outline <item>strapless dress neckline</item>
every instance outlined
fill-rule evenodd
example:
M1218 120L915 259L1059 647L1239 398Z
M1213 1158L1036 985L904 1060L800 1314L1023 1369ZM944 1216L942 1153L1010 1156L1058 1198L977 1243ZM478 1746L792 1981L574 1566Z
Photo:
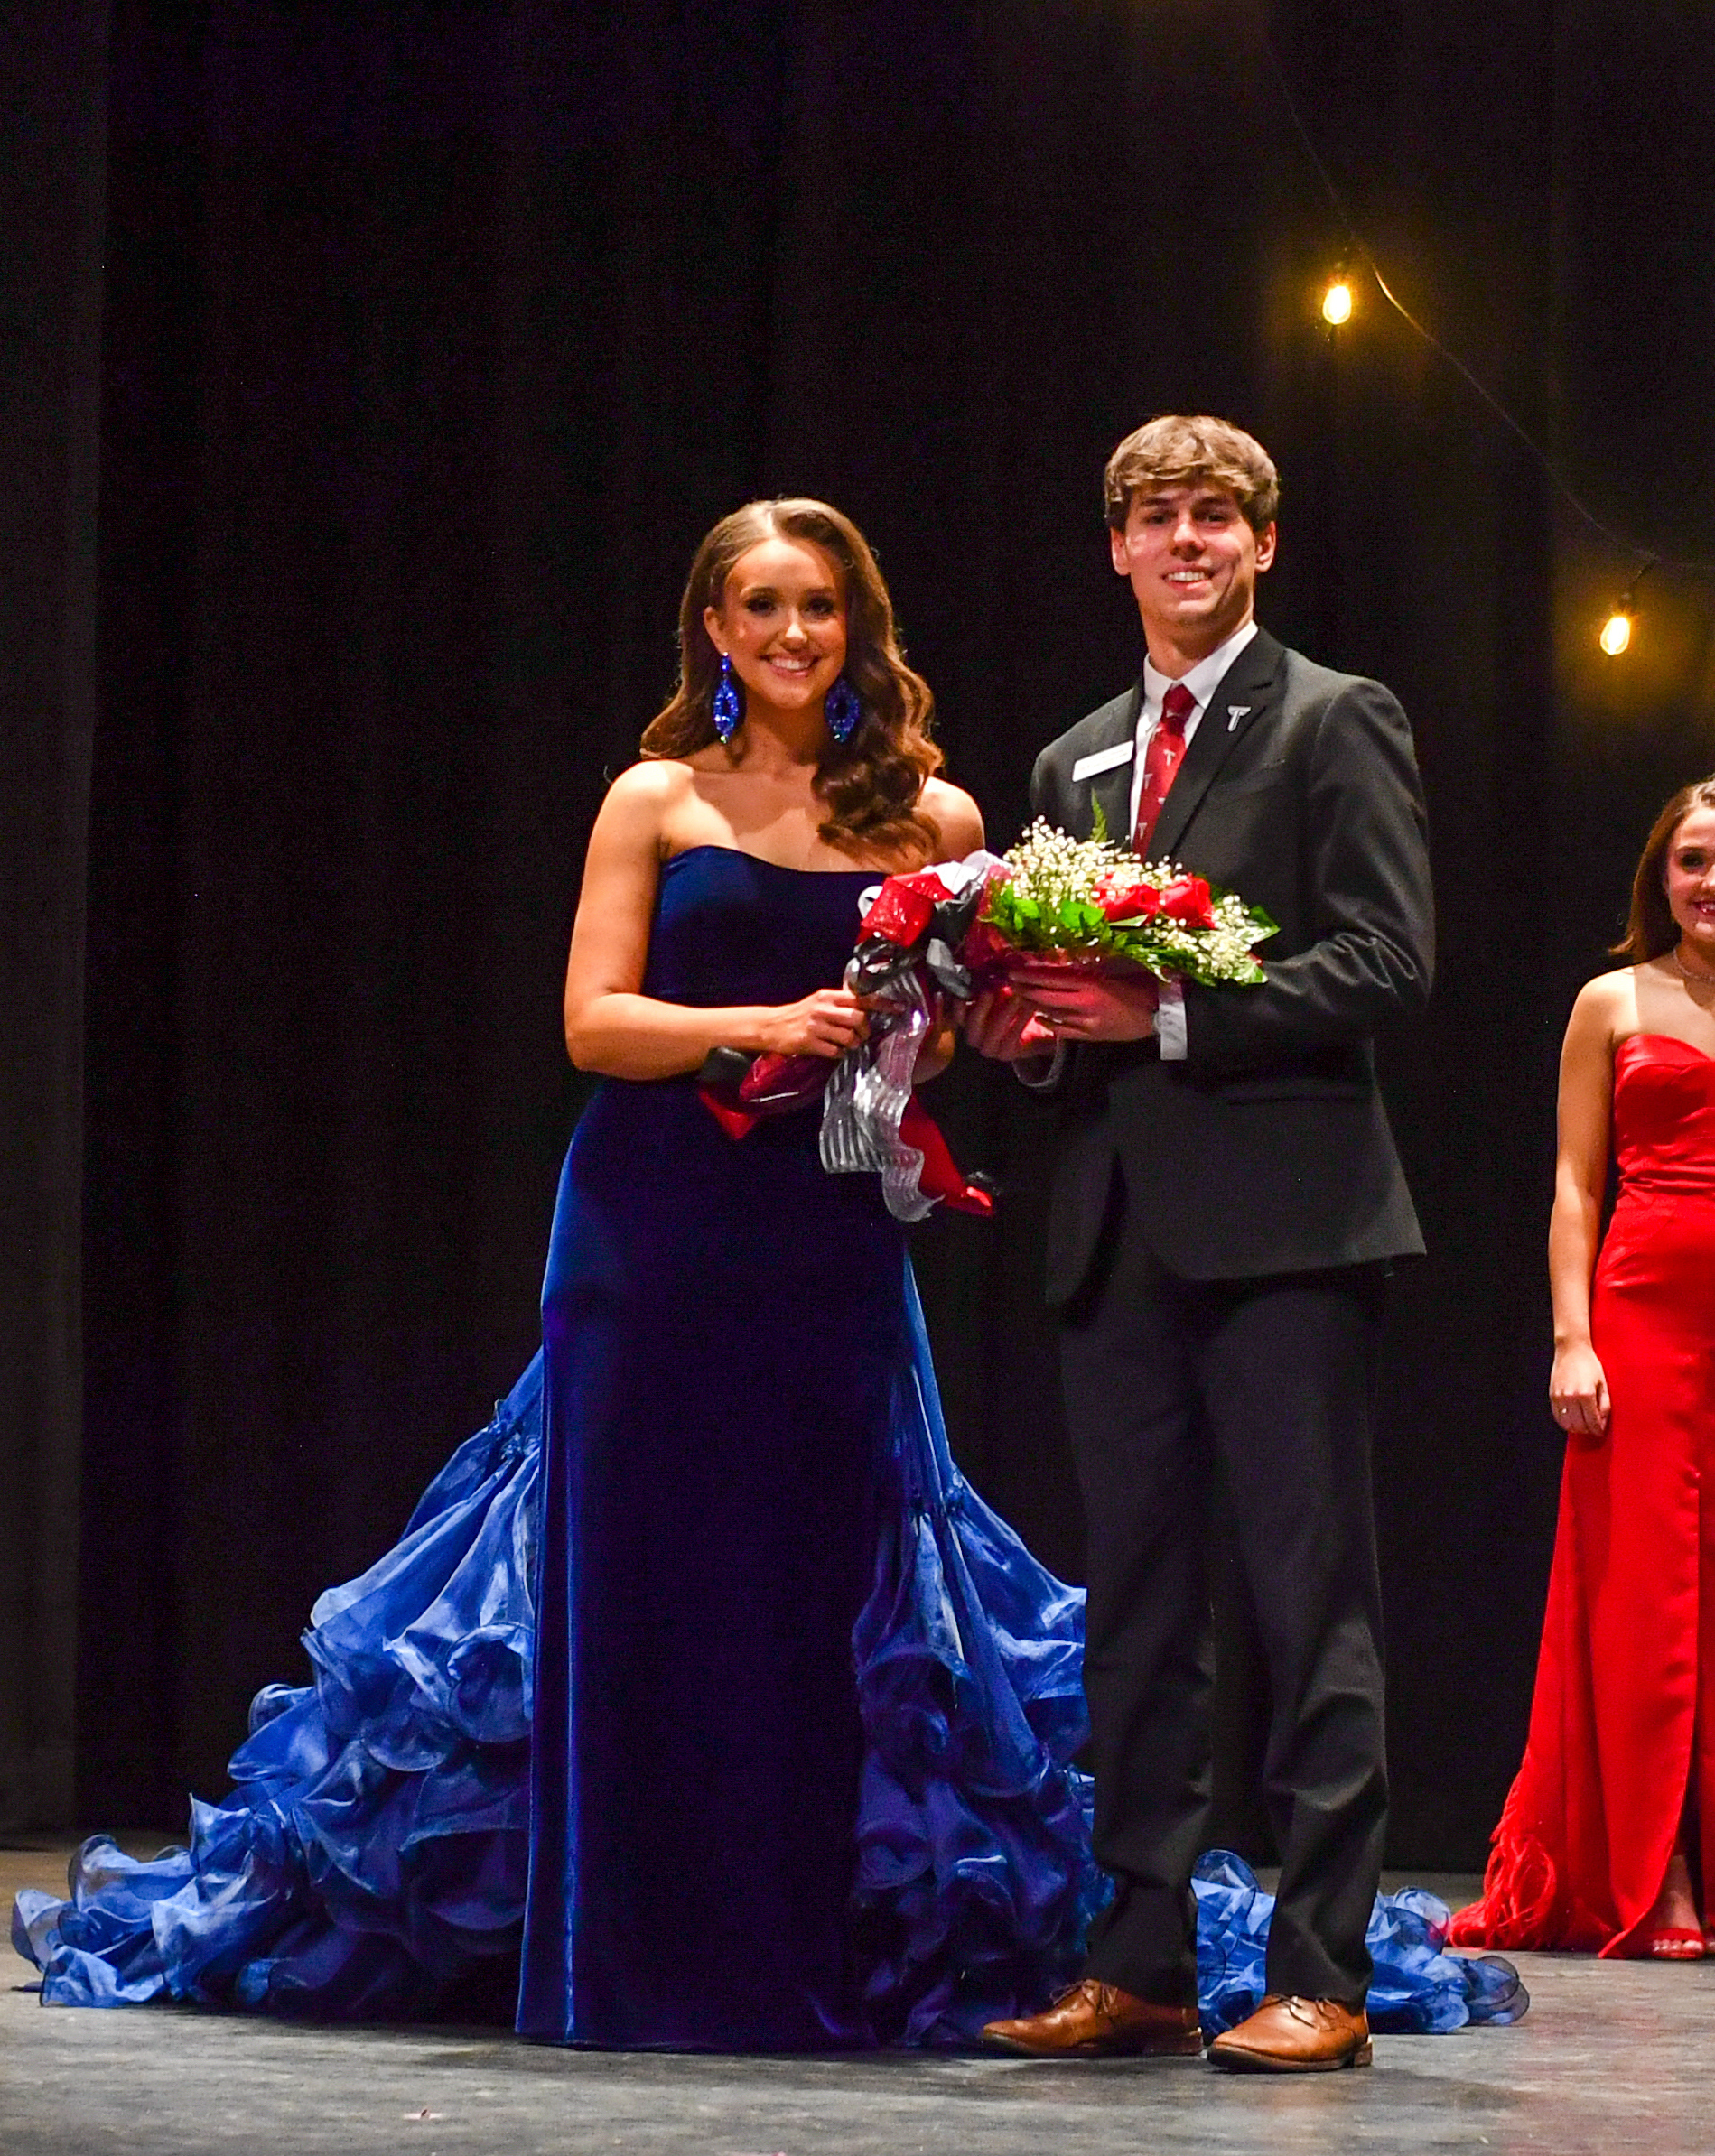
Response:
M890 871L880 866L841 869L798 869L788 864L774 861L741 848L724 846L713 842L703 842L666 856L662 864L663 869L697 855L709 854L724 854L785 874L802 877L863 877L871 880L884 879Z
M1627 1049L1637 1044L1664 1045L1682 1049L1693 1058L1715 1068L1715 1055L1678 1036L1646 1030L1625 1036L1617 1045L1615 1053L1617 1058Z

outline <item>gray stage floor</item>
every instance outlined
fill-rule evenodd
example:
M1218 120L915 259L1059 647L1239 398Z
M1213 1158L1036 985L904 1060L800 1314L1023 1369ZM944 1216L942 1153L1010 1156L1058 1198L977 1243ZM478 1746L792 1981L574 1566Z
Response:
M1374 2069L1302 2079L1227 2078L1192 2060L1058 2067L1020 2061L890 2057L846 2062L594 2055L538 2049L488 2031L316 2030L181 2010L45 2011L22 1985L33 1972L0 1949L0 2151L6 2156L197 2156L222 2152L539 2156L619 2151L650 2156L800 2156L834 2150L857 2156L1142 2156L1142 2151L1310 2151L1390 2156L1453 2150L1570 2156L1636 2149L1664 2156L1715 2150L1715 1963L1682 1968L1522 1956L1533 2010L1518 2027L1450 2037L1378 2039ZM0 1891L57 1881L55 1855L0 1851Z

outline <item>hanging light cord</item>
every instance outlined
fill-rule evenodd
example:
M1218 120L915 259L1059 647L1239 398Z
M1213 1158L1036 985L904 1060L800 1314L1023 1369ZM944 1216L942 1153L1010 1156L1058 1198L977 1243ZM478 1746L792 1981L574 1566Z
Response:
M1272 76L1300 142L1347 235L1352 255L1362 263L1386 301L1419 338L1449 366L1525 448L1567 505L1591 528L1617 550L1634 557L1638 565L1632 577L1632 587L1654 568L1664 567L1701 575L1715 575L1715 561L1676 558L1643 547L1598 517L1575 492L1544 449L1464 361L1420 321L1391 289L1373 252L1356 227L1302 116L1272 37L1264 41Z

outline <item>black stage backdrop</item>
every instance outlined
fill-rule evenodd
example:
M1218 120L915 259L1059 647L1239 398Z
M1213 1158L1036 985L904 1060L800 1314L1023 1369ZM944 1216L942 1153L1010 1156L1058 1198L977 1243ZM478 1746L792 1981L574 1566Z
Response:
M98 667L87 944L86 1382L77 1803L83 1822L178 1818L186 1785L213 1795L255 1687L304 1670L295 1639L316 1590L360 1568L396 1535L421 1484L528 1356L557 1163L582 1098L559 1045L558 983L582 845L604 786L669 686L676 597L693 544L715 516L759 491L825 493L855 515L881 552L956 776L1010 840L1037 747L1135 671L1136 618L1105 562L1098 473L1113 441L1154 410L1227 412L1271 443L1284 470L1283 555L1262 612L1289 641L1395 687L1416 722L1433 816L1444 959L1429 1021L1388 1048L1389 1092L1433 1255L1400 1276L1378 1467L1391 1653L1396 1863L1476 1863L1522 1742L1558 1481L1542 1269L1559 1027L1618 922L1629 864L1660 797L1711 762L1710 592L1658 571L1631 655L1605 662L1592 633L1629 566L1561 507L1522 448L1370 291L1336 345L1313 310L1343 238L1270 76L1271 35L1316 138L1398 289L1556 450L1598 510L1673 552L1710 551L1713 77L1695 0L1434 1L1082 0L582 7L545 0L366 7L114 0L100 455ZM964 1068L940 1093L961 1153L1007 1185L999 1223L934 1222L916 1242L956 1447L969 1472L1051 1563L1077 1575L1080 1535L1037 1278L1044 1133L1008 1077Z
M73 1808L79 1397L79 1224L81 1182L81 1003L90 749L95 708L96 515L107 0L78 0L32 17L14 12L0 37L0 1826L69 1818Z

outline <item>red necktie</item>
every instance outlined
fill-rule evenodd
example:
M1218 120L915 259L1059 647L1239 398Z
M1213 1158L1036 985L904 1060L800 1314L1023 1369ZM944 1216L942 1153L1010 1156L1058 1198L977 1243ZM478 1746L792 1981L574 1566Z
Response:
M1185 752L1187 722L1198 707L1194 694L1180 682L1170 686L1164 695L1160 717L1149 740L1132 840L1133 851L1144 859L1153 831Z

